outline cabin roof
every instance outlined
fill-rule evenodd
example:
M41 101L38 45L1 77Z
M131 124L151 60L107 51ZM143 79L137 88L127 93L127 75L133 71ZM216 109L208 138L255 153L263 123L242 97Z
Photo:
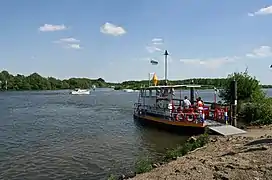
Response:
M199 88L202 86L200 85L188 84L190 85L176 85L162 86L155 86L143 87L140 89L152 89L167 88L175 88L173 89L178 88L187 88L185 87L190 88L191 87L195 88Z

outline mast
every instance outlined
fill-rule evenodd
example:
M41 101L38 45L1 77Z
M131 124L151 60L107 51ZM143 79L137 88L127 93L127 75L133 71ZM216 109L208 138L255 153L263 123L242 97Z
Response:
M169 55L167 50L166 49L164 54L165 58L165 85L169 84L167 82L167 73L168 75L167 68L167 59L168 55Z

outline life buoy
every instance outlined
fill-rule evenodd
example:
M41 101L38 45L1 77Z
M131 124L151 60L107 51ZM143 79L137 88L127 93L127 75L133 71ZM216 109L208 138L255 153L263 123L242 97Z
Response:
M158 107L162 109L164 108L163 105L164 105L162 101L159 101L158 103Z
M194 113L187 113L185 118L187 122L191 123L196 121L197 119L197 115Z
M215 120L222 120L224 115L224 111L221 110L223 109L216 109L215 112Z
M182 121L186 118L183 117L185 117L183 113L178 113L176 116L176 121Z
M221 109L220 112L220 120L224 120L224 117L225 113L223 109Z

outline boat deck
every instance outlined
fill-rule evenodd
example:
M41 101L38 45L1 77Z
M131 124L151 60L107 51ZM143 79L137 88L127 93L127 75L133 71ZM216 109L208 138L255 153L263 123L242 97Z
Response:
M231 125L228 125L224 124L211 120L206 120L206 124L209 130L213 131L220 134L220 135L227 136L232 135L243 134L247 132L243 130L238 128Z

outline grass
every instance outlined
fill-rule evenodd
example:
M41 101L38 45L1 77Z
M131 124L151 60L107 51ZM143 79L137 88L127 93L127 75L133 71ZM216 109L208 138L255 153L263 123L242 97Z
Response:
M117 180L117 177L115 175L111 174L108 178L107 180Z
M135 170L137 174L139 174L151 171L152 169L152 162L148 157L146 158L141 158L138 160L137 161L135 165Z
M164 156L164 161L169 161L185 155L189 152L201 147L202 147L209 142L209 138L208 134L205 133L205 134L198 136L195 141L189 141L187 142L183 145L177 147L171 150L168 150L166 153L165 158Z

